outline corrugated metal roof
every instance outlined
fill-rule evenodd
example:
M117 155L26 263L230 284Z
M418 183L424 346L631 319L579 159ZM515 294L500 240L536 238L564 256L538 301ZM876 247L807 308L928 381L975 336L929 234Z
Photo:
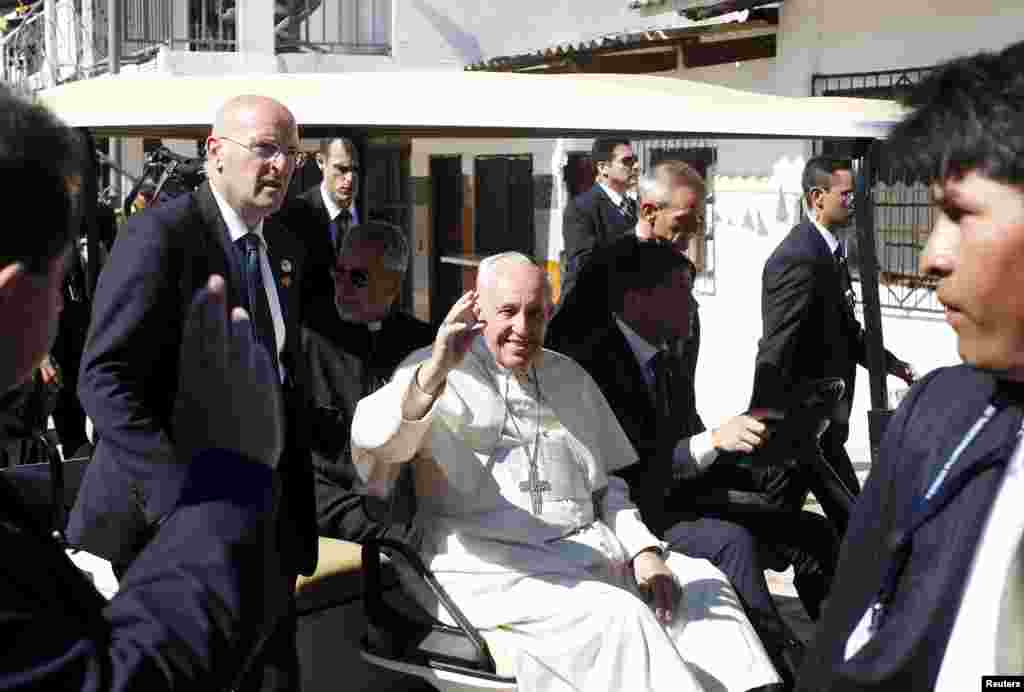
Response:
M553 44L545 48L521 54L495 57L464 67L467 71L512 70L535 66L560 57L581 56L596 52L640 48L653 43L730 33L738 37L747 33L755 35L774 25L747 10L705 21L695 22L680 18L675 22L666 22L663 26L604 35L597 37ZM645 0L652 3L657 0Z

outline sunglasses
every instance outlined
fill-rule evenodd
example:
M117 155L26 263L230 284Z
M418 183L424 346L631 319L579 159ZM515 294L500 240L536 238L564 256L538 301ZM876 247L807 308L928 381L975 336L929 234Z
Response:
M336 282L347 276L352 286L356 288L365 288L369 282L369 272L364 269L343 269L331 269L330 272L333 280Z

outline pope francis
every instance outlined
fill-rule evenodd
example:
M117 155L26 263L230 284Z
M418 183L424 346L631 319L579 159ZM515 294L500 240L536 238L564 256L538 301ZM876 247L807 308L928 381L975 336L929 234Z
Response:
M505 252L482 261L476 287L457 300L440 327L433 345L410 355L387 385L359 403L352 424L352 458L373 493L387 495L402 463L413 463L424 560L465 614L501 654L511 660L520 690L551 692L774 689L780 681L727 579L711 563L670 552L644 525L623 481L611 473L636 461L637 456L594 381L573 360L541 347L552 304L545 273L523 254ZM427 609L444 618L428 593L406 578L406 585Z

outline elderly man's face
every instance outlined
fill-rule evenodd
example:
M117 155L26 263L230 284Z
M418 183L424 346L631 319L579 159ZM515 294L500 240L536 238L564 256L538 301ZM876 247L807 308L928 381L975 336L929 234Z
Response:
M957 333L960 354L964 361L981 368L1010 373L1016 379L1024 379L1024 188L997 182L973 170L961 178L952 178L933 186L933 197L938 208L937 218L921 261L922 272L938 278L937 297L945 307L947 321Z
M690 187L679 185L672 188L672 193L668 204L657 209L653 228L653 232L656 237L671 242L678 242L684 246L700 229L703 223L704 209L704 195L703 190L695 190Z
M380 243L356 242L351 244L338 257L333 272L335 288L335 303L343 319L353 322L364 323L382 320L387 314L398 295L403 274L384 266L384 248Z
M208 140L211 164L218 172L218 190L247 224L254 224L279 209L284 200L295 166L296 159L285 152L296 151L299 143L297 126L289 111L279 104L270 103L253 105L242 109L231 118L224 132L218 132Z
M539 268L523 263L507 262L495 268L495 275L480 288L480 313L477 317L486 322L483 332L484 339L498 364L505 368L522 372L530 366L542 349L550 310L549 294L544 274Z
M326 158L323 154L317 154L317 163L323 175L325 187L333 197L338 206L344 209L350 206L358 192L359 174L358 159L350 154L339 139L331 142Z

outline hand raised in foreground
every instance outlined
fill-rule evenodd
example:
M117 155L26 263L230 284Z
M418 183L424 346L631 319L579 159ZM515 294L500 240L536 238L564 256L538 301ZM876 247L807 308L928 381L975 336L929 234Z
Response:
M664 625L670 624L674 616L674 608L681 594L674 576L662 557L650 550L641 552L634 557L633 562L634 575L638 586L641 591L651 594L656 618Z
M424 363L417 375L417 384L424 392L432 394L437 392L451 370L460 364L468 351L473 339L486 324L476 318L478 295L477 290L469 290L452 307L439 328L433 344L433 349L430 359Z
M243 309L236 307L228 320L226 305L226 287L223 277L212 275L205 287L197 291L186 317L180 355L179 381L174 413L175 446L179 460L189 462L202 450L213 448L234 450L255 461L274 467L278 463L283 447L282 412L277 374L268 355L254 337L249 318Z

